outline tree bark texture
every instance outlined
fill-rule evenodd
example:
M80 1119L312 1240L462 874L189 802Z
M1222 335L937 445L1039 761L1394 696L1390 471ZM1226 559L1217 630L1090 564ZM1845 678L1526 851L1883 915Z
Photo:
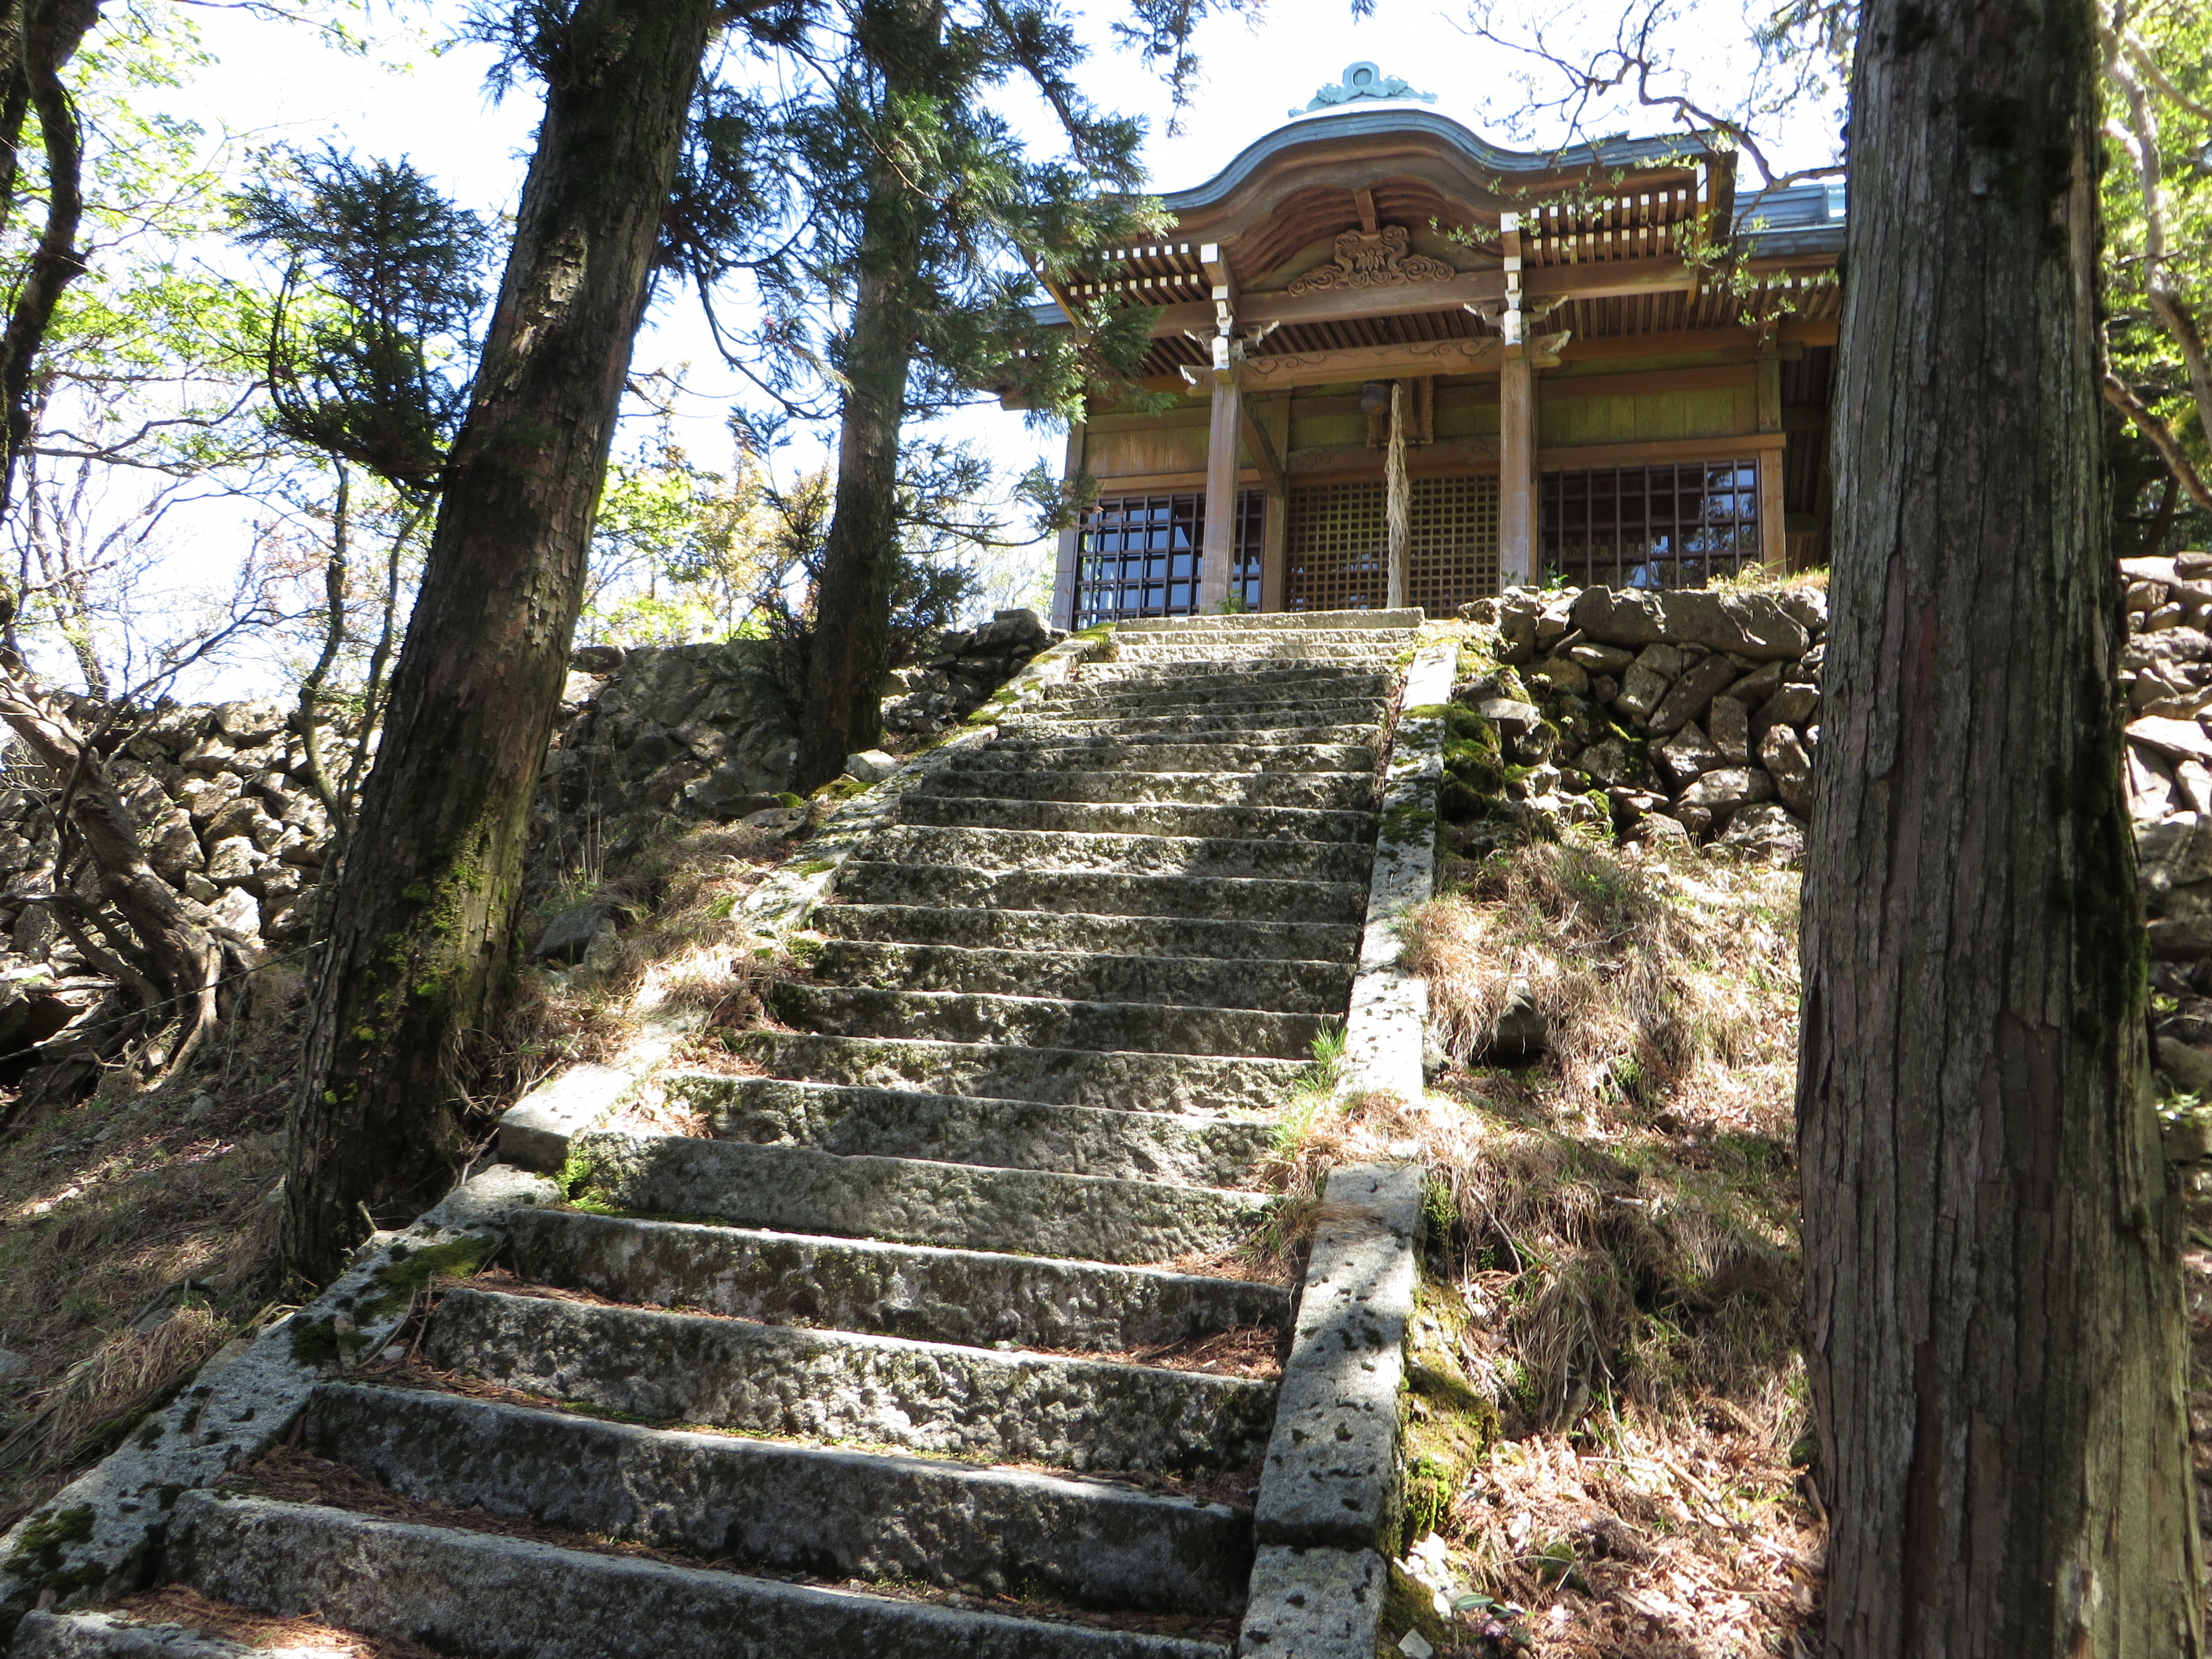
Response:
M930 207L901 167L899 151L885 138L862 210L854 301L842 368L847 381L841 415L838 474L816 599L815 623L809 646L795 787L807 792L840 775L847 755L874 746L881 736L880 700L890 659L890 610L899 556L898 465L908 382L921 325L914 291L923 255L923 216ZM932 84L931 69L939 51L939 21L934 0L870 0L858 9L856 43L881 76L887 106L896 106Z
M2098 428L2095 40L2084 0L1872 0L1864 14L1851 98L1851 179L1835 459L1837 533L1820 775L1806 890L1799 1120L1808 1268L1808 1353L1831 1528L1825 1652L1839 1659L2197 1655L2201 1648L2175 1202L2148 1085L2145 951L2113 684L2120 626Z
M459 1140L455 1062L462 1042L487 1018L508 957L532 798L557 708L612 430L714 6L712 0L580 0L550 53L545 112L522 198L514 245L467 416L447 465L439 520L392 684L380 746L340 878L294 1124L286 1234L287 1266L311 1282L326 1282L369 1224L411 1216L441 1194Z

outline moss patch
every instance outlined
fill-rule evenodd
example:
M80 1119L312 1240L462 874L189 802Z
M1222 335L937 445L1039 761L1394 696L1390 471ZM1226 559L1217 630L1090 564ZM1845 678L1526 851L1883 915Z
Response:
M1413 1540L1445 1528L1458 1495L1497 1437L1499 1425L1498 1410L1469 1381L1460 1357L1469 1321L1463 1302L1451 1287L1424 1273L1417 1288L1414 1317L1409 1328L1406 1386L1401 1400L1405 1468L1402 1540Z

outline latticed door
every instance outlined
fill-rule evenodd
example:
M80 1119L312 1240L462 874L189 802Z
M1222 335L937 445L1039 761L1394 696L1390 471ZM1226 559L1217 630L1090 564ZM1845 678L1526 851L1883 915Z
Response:
M1386 501L1382 481L1313 485L1291 490L1285 541L1284 609L1296 611L1382 608L1388 598ZM1409 602L1434 615L1447 614L1460 604L1498 591L1498 483L1493 477L1417 479L1410 488Z

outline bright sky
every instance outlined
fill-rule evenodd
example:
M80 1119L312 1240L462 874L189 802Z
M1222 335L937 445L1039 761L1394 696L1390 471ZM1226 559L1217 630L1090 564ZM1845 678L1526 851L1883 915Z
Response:
M378 9L378 23L437 21L410 39L398 27L366 60L327 49L305 30L214 6L194 12L217 64L161 101L174 112L266 143L316 145L327 139L364 155L409 158L465 206L511 210L520 188L537 113L536 88L524 82L495 106L483 88L490 49L465 46L433 56L426 43L451 26L460 8L442 0L433 8ZM1369 60L1437 97L1436 110L1509 142L1503 115L1521 102L1511 58L1466 32L1464 7L1380 0L1376 17L1355 21L1346 0L1278 0L1257 17L1220 16L1200 27L1196 41L1204 76L1173 137L1169 92L1136 54L1112 44L1110 6L1078 15L1094 52L1083 78L1099 105L1145 117L1150 135L1146 155L1154 188L1169 191L1201 183L1356 61ZM634 359L639 371L688 362L695 396L684 408L687 441L707 465L726 462L720 416L744 385L718 361L688 296L678 293L657 305ZM991 406L960 411L949 422L954 433L982 445L1010 477L1042 456L1057 469L1061 441ZM1535 14L1562 40L1611 30L1615 13L1601 5L1549 7ZM1680 0L1708 15L1703 42L1741 40L1746 30L1732 0ZM1662 130L1662 112L1631 111L1591 120L1595 132ZM1827 134L1809 125L1784 149L1794 162L1823 161ZM1730 69L1725 51L1704 50L1697 69L1716 91ZM1033 100L1018 100L1006 113L1044 141L1051 137ZM802 442L778 460L779 470L813 463L817 453Z

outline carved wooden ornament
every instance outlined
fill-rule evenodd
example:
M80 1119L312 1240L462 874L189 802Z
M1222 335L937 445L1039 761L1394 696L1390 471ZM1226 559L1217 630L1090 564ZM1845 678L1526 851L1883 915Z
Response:
M1340 289L1358 289L1449 280L1458 274L1449 264L1409 252L1409 231L1403 226L1386 225L1372 236L1357 229L1346 230L1335 239L1334 263L1316 268L1292 282L1286 290L1291 296Z

